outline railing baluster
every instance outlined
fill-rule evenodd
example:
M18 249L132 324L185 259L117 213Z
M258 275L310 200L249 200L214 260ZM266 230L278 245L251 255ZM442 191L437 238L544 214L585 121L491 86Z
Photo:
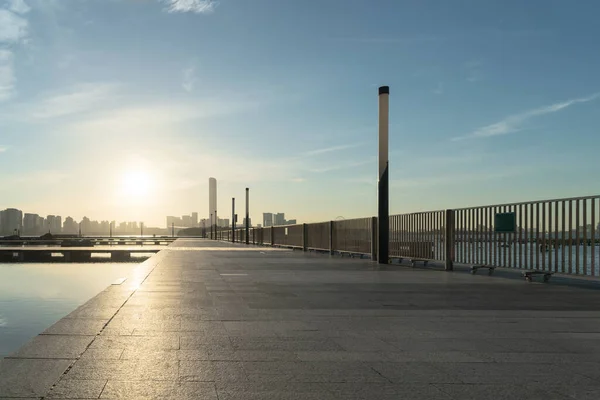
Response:
M595 199L592 199L591 202L591 275L594 276L596 275L595 257L596 249L596 242L595 244L596 237L595 204Z
M519 228L518 237L518 262L515 260L517 264L517 268L524 268L525 266L523 259L523 218L522 220L523 210L522 205L519 205L518 208L518 230Z
M588 269L587 252L588 243L587 240L588 235L587 234L587 201L585 198L583 201L583 225L582 223L583 229L583 275L589 275ZM579 247L578 252L579 254Z
M540 268L540 258L541 252L539 248L541 240L540 239L540 204L536 203L535 229L535 236L536 234L535 241L535 259L536 269L539 270Z
M579 235L580 227L580 201L576 199L575 204L576 211L575 222L575 268L576 274L580 274L580 264L579 247L580 233Z
M529 238L530 232L528 220L528 208L529 210L528 204L524 205L524 233L523 231L524 240L523 244L524 249L523 254L524 252L524 265L525 269L529 269Z
M573 231L573 213L572 200L570 200L569 203L569 212L568 241L569 245L568 262L568 269L569 275L573 273L572 257Z
M548 239L549 243L548 248L549 246L548 263L548 270L553 272L552 255L556 251L554 247L552 235L552 229L553 231L552 222L552 202L548 202Z
M562 221L562 225L561 230L562 228L561 243L560 247L561 249L561 272L565 272L567 268L566 263L566 250L565 252L566 244L566 202L562 200L562 213L561 217Z

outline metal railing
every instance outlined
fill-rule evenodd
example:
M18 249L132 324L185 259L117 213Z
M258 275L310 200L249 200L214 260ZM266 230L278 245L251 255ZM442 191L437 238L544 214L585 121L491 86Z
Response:
M324 250L331 250L331 242L330 227L332 224L332 222L321 222L317 223L312 223L306 224L306 244L307 248L311 249Z
M359 219L339 220L333 221L333 249L337 251L361 254L372 254L373 218L357 218Z
M406 258L415 258L427 260L444 260L444 235L445 211L433 211L429 212L425 212L395 215L389 217L390 230L389 237L389 253L391 257Z
M297 225L279 226L273 227L274 235L274 244L292 247L296 247L303 248L303 224L295 224Z
M453 263L548 271L570 274L600 276L600 195L592 196L473 207L449 210L393 215L389 217L389 258L408 258L446 262L446 269L451 269ZM376 218L360 218L356 219L250 229L250 242L254 244L275 245L323 250L331 252L345 252L375 255ZM516 224L516 231L503 233L499 232L503 214ZM219 231L220 240L231 240L231 231ZM235 241L245 242L245 231L241 227Z
M455 261L460 263L479 264L501 267L530 269L571 274L597 276L600 256L598 222L600 215L600 195L574 198L537 201L467 208L455 210ZM500 213L514 213L517 228L515 232L507 233L497 233L495 227L495 216Z

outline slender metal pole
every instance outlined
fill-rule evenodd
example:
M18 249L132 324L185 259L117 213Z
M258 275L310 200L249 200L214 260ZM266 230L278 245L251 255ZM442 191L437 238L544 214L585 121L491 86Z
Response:
M245 234L245 241L248 246L249 243L249 231L250 227L249 214L249 188L246 188L246 205Z
M389 123L389 86L381 86L378 91L379 95L379 171L378 194L378 238L377 242L378 246L377 256L379 264L388 264L389 254L389 200L388 149Z
M232 198L232 227L231 231L232 233L232 237L231 239L232 243L235 242L235 202L235 198Z
M174 237L174 222L172 222L172 237Z

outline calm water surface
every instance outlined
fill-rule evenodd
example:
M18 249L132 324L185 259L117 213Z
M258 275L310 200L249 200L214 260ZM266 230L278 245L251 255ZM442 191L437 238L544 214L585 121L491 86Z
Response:
M14 263L4 264L0 263L0 358L12 353L32 338L97 294L117 279L128 275L138 264L134 263L52 263L46 264L24 263Z

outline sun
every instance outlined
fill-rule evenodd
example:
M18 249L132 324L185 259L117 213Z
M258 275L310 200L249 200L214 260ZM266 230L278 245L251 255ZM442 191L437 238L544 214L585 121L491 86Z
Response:
M130 197L141 198L150 195L154 185L152 178L146 171L138 170L129 170L123 174L121 183L122 185L122 193L126 196Z

